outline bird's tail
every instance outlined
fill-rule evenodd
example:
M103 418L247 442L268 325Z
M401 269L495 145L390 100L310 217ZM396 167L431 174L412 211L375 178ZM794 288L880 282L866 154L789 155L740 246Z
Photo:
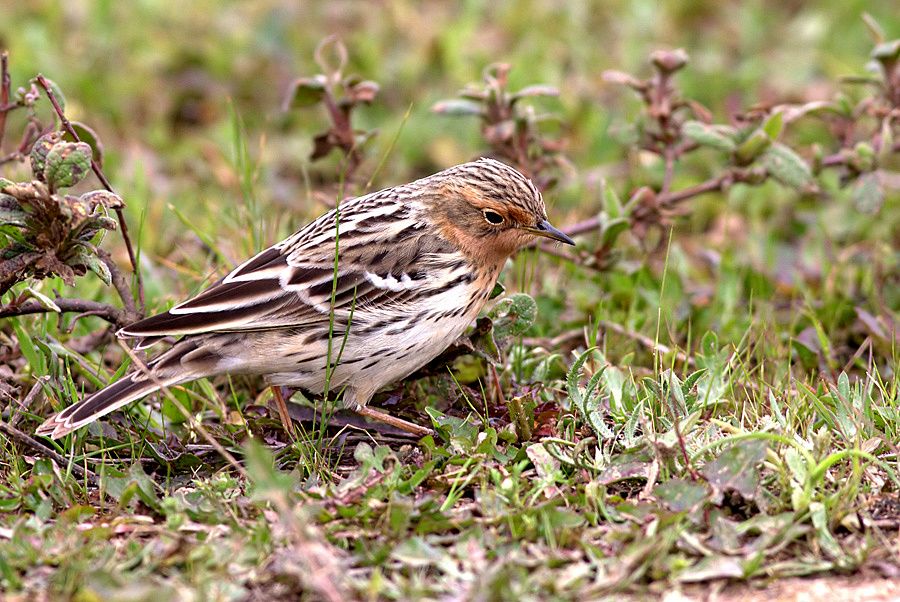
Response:
M36 434L56 439L64 436L131 402L143 397L165 386L177 383L181 378L175 378L170 382L149 379L137 372L132 373L68 407L48 419L36 429Z
M36 434L56 439L84 426L111 412L162 388L183 383L217 373L217 362L221 358L197 341L187 339L177 343L170 349L157 357L148 364L149 372L134 372L66 408L48 419L37 428Z

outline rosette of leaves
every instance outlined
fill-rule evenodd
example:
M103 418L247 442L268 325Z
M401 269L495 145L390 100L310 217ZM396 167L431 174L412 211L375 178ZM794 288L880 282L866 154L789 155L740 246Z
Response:
M508 76L511 68L509 64L497 63L485 68L482 85L470 84L459 93L459 98L442 100L433 105L432 111L439 114L453 116L474 116L480 119L482 136L497 156L511 163L532 178L541 189L546 189L554 183L554 177L544 172L550 167L562 162L562 141L547 136L544 131L546 124L560 123L557 115L546 113L537 113L532 106L521 103L522 99L542 97L558 97L560 92L555 87L541 84L528 86L515 92L508 90Z
M7 291L11 286L30 277L41 279L58 275L69 285L74 284L74 278L91 270L109 285L111 278L109 269L97 255L96 239L102 231L116 229L116 222L106 215L107 210L123 207L122 200L115 194L100 189L77 196L59 192L80 183L90 171L92 152L87 143L65 141L61 133L55 132L43 136L34 144L30 157L34 180L27 182L14 182L0 178L0 233L8 243L0 252L0 294Z

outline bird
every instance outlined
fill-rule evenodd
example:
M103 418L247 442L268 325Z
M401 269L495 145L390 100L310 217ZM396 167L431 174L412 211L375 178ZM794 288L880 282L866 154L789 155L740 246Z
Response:
M53 415L37 428L36 434L57 439L157 390L224 373L262 375L270 386L301 389L318 396L329 391L343 391L343 406L419 437L432 431L366 405L379 389L405 378L435 358L463 334L485 305L506 262L517 250L540 237L572 245L576 242L549 223L542 195L530 179L504 162L485 158L457 165L421 179L343 201L285 239L251 257L209 288L164 312L138 321L116 331L119 338L136 340L134 350L142 350L175 336L175 342L134 371Z

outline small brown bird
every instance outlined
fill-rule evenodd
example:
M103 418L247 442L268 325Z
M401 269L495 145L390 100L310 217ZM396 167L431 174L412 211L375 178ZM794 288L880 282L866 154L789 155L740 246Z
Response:
M137 370L47 419L36 432L56 439L158 389L222 373L264 375L270 385L300 388L315 394L343 389L344 404L358 412L420 436L429 430L365 406L381 387L406 377L436 357L465 331L485 304L507 259L536 235L573 245L572 239L549 224L541 194L527 177L497 160L483 159L450 168L418 181L347 200L286 239L252 257L205 291L161 314L138 321L116 333L121 338L141 338L136 348L143 349L165 337L181 337L171 348L152 359L144 370Z

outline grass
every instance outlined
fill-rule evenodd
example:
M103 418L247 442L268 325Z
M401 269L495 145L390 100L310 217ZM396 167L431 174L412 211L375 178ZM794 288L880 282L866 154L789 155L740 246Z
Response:
M861 210L850 187L823 171L820 197L771 181L695 197L668 227L620 235L597 270L590 257L610 235L594 231L581 238L577 263L528 250L504 271L505 296L486 312L495 330L471 334L473 349L377 396L375 405L437 430L419 443L353 428L326 428L314 403L299 409L296 433L285 435L262 382L238 376L204 380L143 401L50 446L65 459L55 462L0 433L0 588L9 597L96 599L566 599L657 595L701 583L761 583L797 575L896 572L900 423L896 190L889 190L879 210ZM127 202L127 217L139 244L148 310L162 310L220 277L243 258L290 233L346 192L399 183L487 152L475 122L433 115L428 107L478 78L490 62L510 62L510 89L546 82L560 88L560 98L533 98L532 107L559 115L570 165L546 196L555 225L624 212L635 188L663 186L665 166L634 146L644 124L638 101L599 80L604 68L648 75L647 54L659 46L684 46L693 59L676 82L724 123L730 102L808 101L837 91L856 99L864 92L835 83L839 76L862 73L871 45L859 14L867 9L893 38L900 27L891 3L840 2L795 9L765 3L736 5L633 2L580 7L537 1L509 6L388 3L374 20L363 8L202 2L173 18L162 2L70 4L64 17L48 4L12 8L13 27L0 40L9 49L15 86L42 71L66 92L67 114L96 128L105 145L104 170ZM50 412L123 373L129 357L108 339L91 346L86 338L106 327L99 318L48 314L2 320L0 336L5 422L29 434ZM325 33L337 33L349 49L349 70L381 84L376 102L353 110L356 128L379 131L363 148L365 158L357 177L344 180L338 152L311 164L312 137L329 126L318 106L282 113L278 108L291 79L316 73L313 49ZM721 155L706 148L678 162L671 186L679 191L723 170ZM116 296L90 273L69 289L58 279L27 283L39 292L109 302ZM789 140L805 148L831 140L822 122L807 120L786 126ZM124 267L128 257L114 232L103 243ZM21 123L14 112L3 145L7 152ZM3 165L4 177L24 179L27 166ZM240 465L231 465L192 421Z

